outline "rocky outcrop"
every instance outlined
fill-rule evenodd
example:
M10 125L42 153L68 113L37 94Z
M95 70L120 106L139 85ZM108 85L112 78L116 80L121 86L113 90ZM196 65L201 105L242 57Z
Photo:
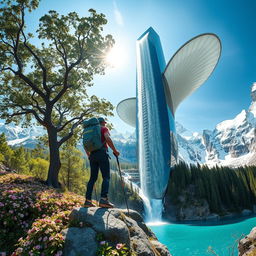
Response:
M169 256L171 255L166 247L159 242L152 231L146 226L140 214L130 209L129 213L125 210L115 208L111 209L93 207L91 208L75 208L70 215L70 222L72 227L65 229L62 233L65 238L64 255L67 256L83 255L90 256L95 256L100 243L97 239L100 236L104 238L104 241L111 245L115 245L119 243L124 244L139 256Z
M239 252L239 256L252 256L256 255L256 227L254 227L251 231L249 235L248 235L244 238L240 240L238 246Z

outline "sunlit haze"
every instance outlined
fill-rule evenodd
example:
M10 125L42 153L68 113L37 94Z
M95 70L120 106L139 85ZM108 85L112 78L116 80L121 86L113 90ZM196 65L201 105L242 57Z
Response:
M126 64L127 58L127 56L124 47L116 45L107 53L106 57L106 61L108 65L109 64L111 68L120 68Z

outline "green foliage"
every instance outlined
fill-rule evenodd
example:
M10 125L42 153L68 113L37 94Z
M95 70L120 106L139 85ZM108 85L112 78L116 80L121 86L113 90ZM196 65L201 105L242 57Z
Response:
M179 197L181 195L188 191L191 184L195 190L196 199L204 199L208 202L211 212L220 214L224 214L227 212L238 212L244 209L251 209L256 202L256 166L247 166L234 169L227 167L217 167L209 168L206 166L200 166L188 165L184 163L181 163L172 169L168 187L167 196L171 202L177 205L181 204ZM182 203L188 205L188 201Z
M11 148L8 146L5 134L3 133L1 134L0 135L0 163L4 163L6 165L10 165L10 160L12 156L13 152Z
M28 169L28 163L26 159L26 153L24 148L23 147L19 147L15 149L13 155L11 159L11 167L21 173Z
M79 125L87 118L97 115L105 116L112 115L113 105L105 99L101 99L94 95L88 96L87 89L93 85L92 81L96 74L103 74L106 66L105 56L114 43L111 35L102 36L103 27L107 22L105 15L90 9L88 17L80 17L74 11L66 15L61 15L52 10L40 18L37 33L41 45L32 45L31 40L34 35L26 31L26 17L27 11L32 11L38 7L39 0L2 0L1 4L0 21L0 93L1 100L0 105L0 118L5 119L7 123L12 122L22 122L26 125L32 122L37 122L47 130L48 142L50 154L50 161L47 184L58 188L58 176L60 167L59 150L63 143L75 135L77 137L81 129ZM23 171L24 163L17 163ZM17 158L11 165L16 164ZM3 162L2 154L0 158ZM23 161L21 156L19 161Z
M65 187L70 191L80 194L84 195L85 193L85 182L89 180L88 173L89 175L88 170L85 169L85 160L82 156L82 152L77 149L72 145L71 146L68 142L62 147L61 154L61 160L62 164L60 174L60 180Z
M30 159L29 162L29 172L27 173L26 171L22 173L26 174L29 174L41 179L46 179L49 166L49 161L46 160L41 158L37 158L33 159Z
M116 255L121 256L136 256L137 254L133 251L125 246L125 244L119 243L115 245L108 243L110 242L105 241L104 235L101 233L97 233L96 238L99 243L99 246L97 251L97 255L100 256L112 256Z
M122 243L117 244L115 247L110 245L106 242L105 241L101 241L100 244L100 246L97 252L97 255L102 256L112 256L116 255L121 256L129 256L133 255L130 250L126 247L125 248L125 244L120 244Z

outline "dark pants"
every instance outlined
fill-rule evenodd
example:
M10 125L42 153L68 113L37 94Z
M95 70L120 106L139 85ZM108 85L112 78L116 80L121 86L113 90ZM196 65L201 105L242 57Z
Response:
M90 167L91 171L90 175L90 179L87 185L86 199L91 200L93 188L96 181L97 181L99 169L101 170L103 180L101 190L101 197L107 197L109 188L110 174L110 167L108 155L106 149L101 149L99 150L91 153L89 160L90 160Z

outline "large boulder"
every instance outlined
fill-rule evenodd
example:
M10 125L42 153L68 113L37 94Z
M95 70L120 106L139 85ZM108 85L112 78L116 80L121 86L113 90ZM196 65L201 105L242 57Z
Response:
M92 256L96 255L97 250L99 246L99 241L97 241L98 235L103 236L105 241L114 245L118 243L124 244L139 256L171 256L166 246L162 245L157 239L154 234L145 224L140 214L130 209L129 213L125 210L114 208L110 209L94 207L89 208L75 208L70 215L70 227L62 232L65 238L64 255L69 256L81 255Z
M91 228L80 228L72 227L62 231L63 236L64 234L65 240L64 255L73 256L82 255L91 256L95 256L96 254L98 244L97 243L95 239L96 235L96 232Z
M240 240L238 246L239 252L239 256L252 256L256 255L256 227L254 227L251 231L249 235L248 235L244 238Z

